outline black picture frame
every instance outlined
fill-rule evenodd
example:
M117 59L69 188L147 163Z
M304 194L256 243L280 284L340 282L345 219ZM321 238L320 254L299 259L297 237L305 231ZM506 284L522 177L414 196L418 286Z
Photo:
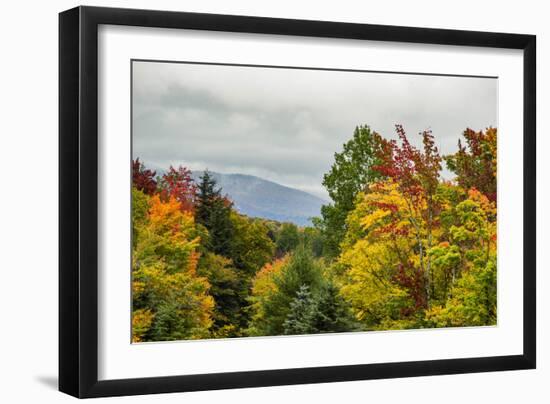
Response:
M59 390L77 397L96 397L314 383L525 369L535 369L536 363L536 136L536 36L527 35L389 26L287 19L109 8L77 7L59 14L59 296ZM255 371L98 381L98 375L98 98L98 28L100 24L284 35L466 46L519 49L523 51L524 64L523 113L524 227L523 244L523 355L472 358Z

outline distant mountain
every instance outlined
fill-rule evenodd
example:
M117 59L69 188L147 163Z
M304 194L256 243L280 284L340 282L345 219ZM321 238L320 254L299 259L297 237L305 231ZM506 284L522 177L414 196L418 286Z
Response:
M320 198L303 191L281 185L255 176L239 174L225 174L209 172L216 181L218 186L222 188L222 194L228 196L234 203L235 209L244 215L274 220L282 222L291 222L301 226L311 225L311 217L320 216L320 207L328 202ZM193 178L198 182L203 171L193 171Z

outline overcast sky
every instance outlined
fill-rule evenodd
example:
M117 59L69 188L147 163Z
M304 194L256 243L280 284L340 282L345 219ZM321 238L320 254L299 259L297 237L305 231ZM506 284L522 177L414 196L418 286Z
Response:
M170 165L184 165L194 170L208 169L215 172L251 174L329 199L321 184L323 175L333 163L333 156L352 135L356 125L366 124L386 137L395 137L394 124L402 123L412 143L420 145L419 131L430 128L443 155L457 150L457 141L466 127L478 130L497 125L497 80L490 78L447 77L380 73L320 71L297 69L219 66L173 63L133 62L133 155L152 168L166 168Z

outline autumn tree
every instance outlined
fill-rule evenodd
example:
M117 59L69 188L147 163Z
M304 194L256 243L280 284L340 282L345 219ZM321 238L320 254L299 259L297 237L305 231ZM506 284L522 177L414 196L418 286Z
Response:
M144 224L148 219L149 211L149 196L142 191L137 189L136 187L132 187L131 191L132 195L132 248L135 248L138 238L140 228L142 228Z
M497 183L497 129L491 127L483 131L477 132L469 128L464 131L463 135L466 141L465 147L460 139L458 141L458 152L444 157L449 170L456 174L456 179L459 185L465 189L476 188L484 194L492 201L496 201Z
M251 281L251 292L248 298L250 316L250 320L246 331L247 335L256 336L264 335L268 325L269 318L265 310L267 303L277 291L277 287L275 283L275 279L281 272L288 262L289 256L276 259L264 265L255 275Z
M163 200L168 200L172 197L176 199L180 204L182 210L189 211L193 211L197 191L197 187L191 175L191 171L187 167L180 166L176 169L172 166L170 166L168 171L160 177L158 184L159 191Z
M390 141L391 153L384 151L384 155L379 155L380 163L373 168L396 185L405 202L405 206L418 253L419 268L424 277L425 297L427 306L429 306L433 287L431 283L432 272L431 259L427 252L433 245L434 228L437 224L437 216L439 212L439 205L434 197L438 187L442 159L435 144L433 134L429 131L421 132L423 147L421 151L410 143L402 126L396 124L396 131L400 144L395 140Z
M433 177L417 171L426 169L427 154L412 149L405 153L416 163L400 162L403 150L398 150L394 158L399 162L380 168L386 170L387 180L372 184L367 192L359 194L355 208L348 217L348 229L338 263L343 269L337 273L342 295L349 301L357 318L368 329L394 329L442 326L479 325L494 324L496 317L496 205L475 188L466 192L462 187L450 183L430 181Z
M474 189L470 189L467 198L448 211L453 221L448 222L448 240L433 248L431 252L437 257L433 263L448 271L448 276L452 280L450 286L445 290L446 295L439 305L435 305L426 315L432 326L458 326L491 325L496 323L496 310L497 304L496 285L496 206L488 197Z
M144 164L139 161L138 157L136 160L132 160L132 181L133 187L147 195L153 195L157 190L157 183L155 179L156 172L145 168Z
M450 297L443 305L433 307L427 314L427 325L433 327L452 327L496 325L497 315L497 277L496 256L492 254L485 264L478 263L462 275L453 286Z
M193 217L189 212L182 211L179 202L174 198L170 198L167 202L163 202L158 195L153 195L148 201L148 208L147 216L135 219L135 246L132 253L133 332L134 342L203 338L208 337L212 321L213 299L208 293L210 286L206 278L199 276L196 269L199 256L198 249L200 242L200 231L195 225ZM133 192L134 206L141 206L140 191Z
M421 224L419 211L410 209L397 184L388 180L370 185L369 192L358 194L356 209L349 214L348 221L349 228L342 246L342 252L337 264L343 268L338 273L338 281L343 297L350 303L356 317L367 330L411 328L419 324L417 314L426 308L426 295L424 275L419 266L418 244L415 235L416 230L412 222L416 221Z
M497 292L496 128L478 132L468 129L464 132L465 146L459 140L457 152L441 158L431 131L420 132L420 146L413 145L401 125L396 125L397 139L385 139L367 126L357 126L352 137L334 157L334 164L322 180L333 202L322 207L321 217L315 218L313 227L248 217L239 213L207 170L196 183L186 167L171 168L158 178L137 159L132 164L132 338L134 342L146 341L274 335L442 327L496 325ZM442 160L457 177L451 181L441 180L440 175Z

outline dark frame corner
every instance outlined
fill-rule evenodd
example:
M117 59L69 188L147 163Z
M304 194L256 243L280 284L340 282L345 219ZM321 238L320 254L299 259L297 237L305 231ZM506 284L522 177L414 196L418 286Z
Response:
M312 383L525 369L536 368L536 110L536 36L528 35L432 29L256 17L108 8L78 7L59 14L59 305L59 390L76 397L95 397ZM524 346L522 355L492 357L291 369L98 381L97 299L98 295L97 270L97 204L98 188L97 159L98 155L97 138L97 32L99 24L105 24L319 37L518 49L524 51L524 191L524 267L523 336Z

